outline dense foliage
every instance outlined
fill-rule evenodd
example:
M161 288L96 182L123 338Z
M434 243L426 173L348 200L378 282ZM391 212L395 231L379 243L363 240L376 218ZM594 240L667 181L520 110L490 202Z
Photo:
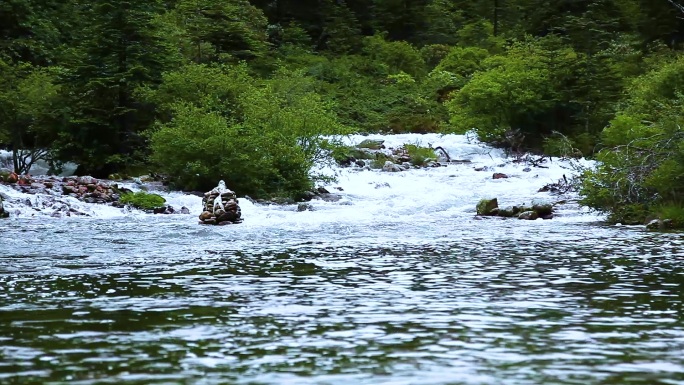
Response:
M240 194L295 196L311 186L310 166L327 144L320 135L360 132L474 132L484 141L518 150L557 152L568 147L573 154L597 155L604 165L585 179L586 203L599 210L653 212L658 207L676 206L681 167L679 155L680 82L677 73L684 41L684 8L679 0L235 0L105 1L6 0L0 3L0 146L14 150L16 171L26 172L28 159L43 157L55 162L73 161L79 164L79 173L105 177L112 172L146 169L170 175L178 187L207 189L223 179Z
M596 155L600 163L597 169L588 173L584 179L585 204L610 213L613 221L633 224L644 222L648 217L674 220L679 228L684 226L684 129L684 57L679 57L638 78L629 87L630 98L624 103L603 133L603 143L607 146Z

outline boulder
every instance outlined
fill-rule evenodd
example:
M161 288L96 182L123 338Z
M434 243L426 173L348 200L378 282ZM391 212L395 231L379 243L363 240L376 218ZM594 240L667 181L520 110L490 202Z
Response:
M662 228L663 226L662 220L658 219L654 219L652 220L646 224L646 228L650 230L658 230Z
M542 202L533 202L532 207L532 211L533 211L537 213L539 217L543 217L554 214L553 213L553 205L552 203Z
M509 206L507 207L499 208L498 213L499 216L506 218L511 218L518 215L520 212L520 208L517 206Z
M3 199L1 195L0 197L0 219L9 217L9 213L7 213L4 209Z
M525 220L535 220L540 217L539 216L535 211L529 210L527 211L522 212L518 215L518 219Z
M7 181L8 181L9 176L12 172L11 170L4 168L0 168L0 182Z
M492 199L483 199L478 203L476 208L477 210L477 215L489 216L490 215L496 215L498 212L498 201L496 197Z
M314 211L314 207L309 203L299 203L297 209L298 212L309 211Z
M386 161L383 166L382 169L382 171L389 172L400 172L404 170L399 166L391 161Z
M503 173L494 173L493 175L493 179L502 179L509 178L509 176Z
M673 229L675 224L673 220L671 219L653 219L646 224L646 228L649 230L664 230Z
M532 206L522 205L517 206L517 205L502 207L498 207L498 201L496 199L484 199L479 202L477 206L477 215L490 216L497 216L503 218L514 218L530 220L534 220L539 218L546 219L551 219L554 217L553 210L554 205L552 203L540 202L533 202Z

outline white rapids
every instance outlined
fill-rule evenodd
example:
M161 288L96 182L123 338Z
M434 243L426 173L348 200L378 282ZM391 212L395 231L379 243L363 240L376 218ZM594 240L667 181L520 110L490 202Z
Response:
M534 200L555 201L563 199L537 190L547 184L556 182L565 175L569 178L578 171L578 167L591 167L592 162L583 160L569 161L554 159L543 164L545 168L534 167L524 163L515 163L500 150L489 147L464 135L414 134L353 136L343 139L349 144L356 144L365 139L384 139L386 148L397 148L405 144L442 146L453 160L468 160L472 163L451 164L445 167L417 169L394 173L354 168L343 168L320 165L317 171L336 176L337 181L325 186L330 192L342 196L338 202L311 201L312 211L297 212L297 205L256 205L243 198L239 200L244 222L238 226L251 227L273 226L286 228L352 224L356 226L381 226L386 223L452 223L473 218L477 202L483 198L498 198L500 206L530 203ZM49 217L48 210L40 209L56 198L37 195L23 194L0 184L0 193L5 197L5 208L13 219L42 217L57 220ZM78 218L116 218L135 217L138 221L152 215L134 210L116 208L109 206L83 203L68 197L57 197L90 217ZM170 216L169 220L197 223L197 216L202 211L201 197L176 192L162 194L170 205L177 209L187 206L191 214ZM576 222L596 221L601 218L574 204L560 206L559 216L551 221ZM510 178L493 180L494 172L506 173ZM483 167L487 167L487 171L475 171ZM132 184L125 187L136 187Z

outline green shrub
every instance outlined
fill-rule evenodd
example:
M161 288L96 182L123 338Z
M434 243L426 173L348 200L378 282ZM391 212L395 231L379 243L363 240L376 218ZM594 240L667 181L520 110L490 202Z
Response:
M659 205L652 210L657 216L659 219L672 221L670 226L673 228L684 228L684 206L681 204L668 203L670 204L663 204Z
M473 46L483 48L491 52L499 51L504 44L504 40L499 36L494 36L494 28L491 22L484 20L479 20L467 24L460 29L457 33L460 45L468 47Z
M608 214L608 222L613 223L620 223L624 225L639 225L644 223L649 215L649 211L645 205L637 204L630 204L619 207L617 207Z
M390 157L383 153L376 153L375 157L376 158L371 161L369 166L373 169L382 169L388 159L390 161L392 160Z
M338 122L331 105L314 92L313 80L299 71L279 70L271 79L260 82L247 75L243 67L232 68L206 68L206 75L214 74L217 84L207 84L200 70L192 77L181 77L176 74L169 74L164 78L179 84L179 94L174 96L172 87L164 85L159 89L169 94L152 93L153 99L164 101L162 108L168 110L173 119L159 122L150 136L152 159L163 172L174 177L174 181L180 188L208 190L215 186L218 180L224 180L228 186L239 194L248 194L255 198L278 196L296 197L311 188L317 176L309 174L314 162L323 158L329 149L330 141L325 139L324 135L347 134L349 130ZM198 87L205 90L202 96L192 91Z
M450 51L450 46L442 44L432 44L423 47L420 49L420 53L427 66L430 68L434 68L436 66L447 56Z
M419 77L426 73L426 64L421 55L420 51L405 41L386 41L380 34L364 38L364 52L372 59L384 63L389 69L391 73L395 73L404 72L415 77Z
M572 72L579 67L579 55L572 49L559 43L556 38L549 37L515 42L502 54L490 56L480 62L476 59L484 56L485 52L470 48L455 49L453 58L445 58L443 67L457 71L472 72L463 86L451 92L445 104L450 114L451 130L462 134L474 129L480 140L505 147L519 147L510 143L508 132L519 131L523 148L542 149L544 137L550 136L556 130L570 137L573 121L569 116L578 116L576 101L577 97L572 95L568 85L576 75Z
M650 217L656 216L673 215L672 220L677 221L684 194L684 120L683 113L684 100L684 58L662 64L659 68L639 78L630 86L628 99L603 133L603 143L608 146L597 154L598 168L583 175L581 192L584 196L582 203L596 210L608 213L610 222L639 223Z
M431 148L418 146L417 144L404 144L403 147L407 152L411 160L410 161L413 165L420 166L424 166L429 160L433 160L436 158L434 149Z
M582 152L573 146L574 144L572 140L566 136L558 132L554 132L552 136L544 139L543 149L545 154L565 158L573 158L582 156Z
M484 60L490 56L489 52L483 48L471 47L454 47L449 52L445 58L439 62L434 71L446 71L462 77L462 78L470 76L477 71L482 69Z
M124 204L129 205L142 210L152 210L163 207L166 202L164 198L156 194L148 193L143 191L139 191L139 192L123 194L120 198L119 202Z

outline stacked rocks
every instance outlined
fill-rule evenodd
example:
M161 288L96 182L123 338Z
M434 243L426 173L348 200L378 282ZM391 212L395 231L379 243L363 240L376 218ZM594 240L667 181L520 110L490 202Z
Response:
M218 186L205 194L202 202L204 211L199 215L200 224L224 225L242 223L241 210L238 204L238 201L234 192L226 188L225 182L221 180Z

